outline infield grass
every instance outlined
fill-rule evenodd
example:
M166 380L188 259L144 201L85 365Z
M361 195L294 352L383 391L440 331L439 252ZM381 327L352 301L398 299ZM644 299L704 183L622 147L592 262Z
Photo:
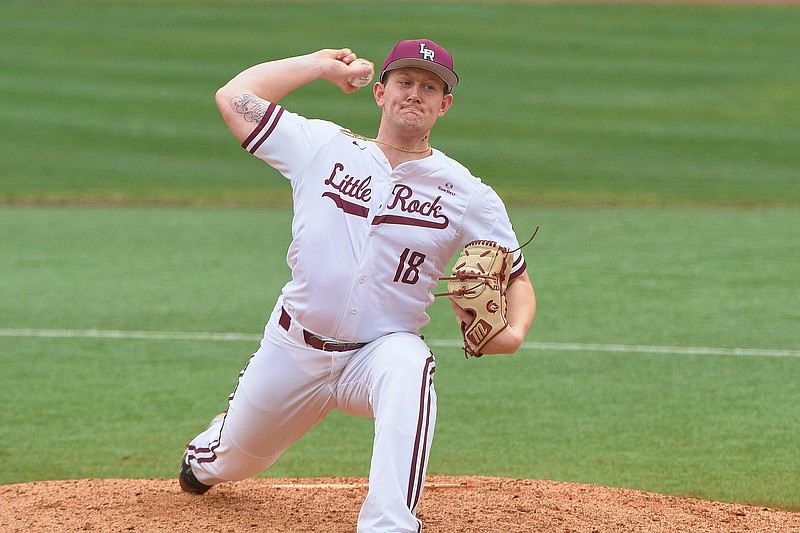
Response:
M465 361L457 345L457 331L448 306L438 301L431 309L433 322L424 332L437 353L440 414L430 473L471 474L571 480L798 509L796 440L800 413L800 357L750 357L526 349L514 356ZM543 226L526 253L537 290L540 313L528 341L535 342L800 350L796 330L800 317L795 266L800 244L791 236L800 223L797 210L542 210L513 210L516 227ZM289 210L125 208L5 208L0 211L0 225L8 230L0 242L0 324L6 329L245 333L257 338L288 271L283 256L288 237ZM257 341L0 337L2 389L4 441L0 454L0 482L82 477L171 477L184 444L222 408ZM289 451L266 476L367 475L371 443L371 421L334 415Z

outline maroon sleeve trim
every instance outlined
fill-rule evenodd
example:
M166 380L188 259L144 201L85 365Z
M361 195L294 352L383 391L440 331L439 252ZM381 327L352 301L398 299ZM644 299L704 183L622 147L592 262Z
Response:
M521 255L518 261L521 261L521 265L514 269L510 275L509 282L522 274L522 273L526 271L527 265Z
M242 147L251 153L255 153L258 149L274 130L283 112L283 108L274 103L270 103L263 118L246 139L242 143ZM277 114L275 112L277 108Z

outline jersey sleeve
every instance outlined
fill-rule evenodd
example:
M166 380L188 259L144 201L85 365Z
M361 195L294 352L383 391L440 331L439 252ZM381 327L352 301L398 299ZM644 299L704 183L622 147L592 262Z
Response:
M279 104L270 103L264 116L252 132L242 143L242 147L274 168L291 181L306 168L320 147L340 131L340 126L326 121L308 119L302 116L288 111Z
M526 269L526 263L523 255L519 247L519 243L502 200L490 187L482 185L475 194L470 203L462 232L463 245L475 240L492 240L509 249L514 251L514 259L510 278L513 279L523 273Z

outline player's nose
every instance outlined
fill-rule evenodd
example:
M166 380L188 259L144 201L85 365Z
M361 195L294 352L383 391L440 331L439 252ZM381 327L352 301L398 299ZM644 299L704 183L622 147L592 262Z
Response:
M411 85L411 88L409 93L407 97L407 100L412 101L420 101L420 97L419 96L421 85L416 83Z

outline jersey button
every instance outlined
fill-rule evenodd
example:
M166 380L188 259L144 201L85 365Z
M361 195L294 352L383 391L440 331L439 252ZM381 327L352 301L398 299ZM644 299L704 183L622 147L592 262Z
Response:
M351 314L353 314L353 315L357 314L358 310L356 308L352 308L351 310Z
M358 279L359 283L363 284L364 282L365 284L366 278L362 276Z

